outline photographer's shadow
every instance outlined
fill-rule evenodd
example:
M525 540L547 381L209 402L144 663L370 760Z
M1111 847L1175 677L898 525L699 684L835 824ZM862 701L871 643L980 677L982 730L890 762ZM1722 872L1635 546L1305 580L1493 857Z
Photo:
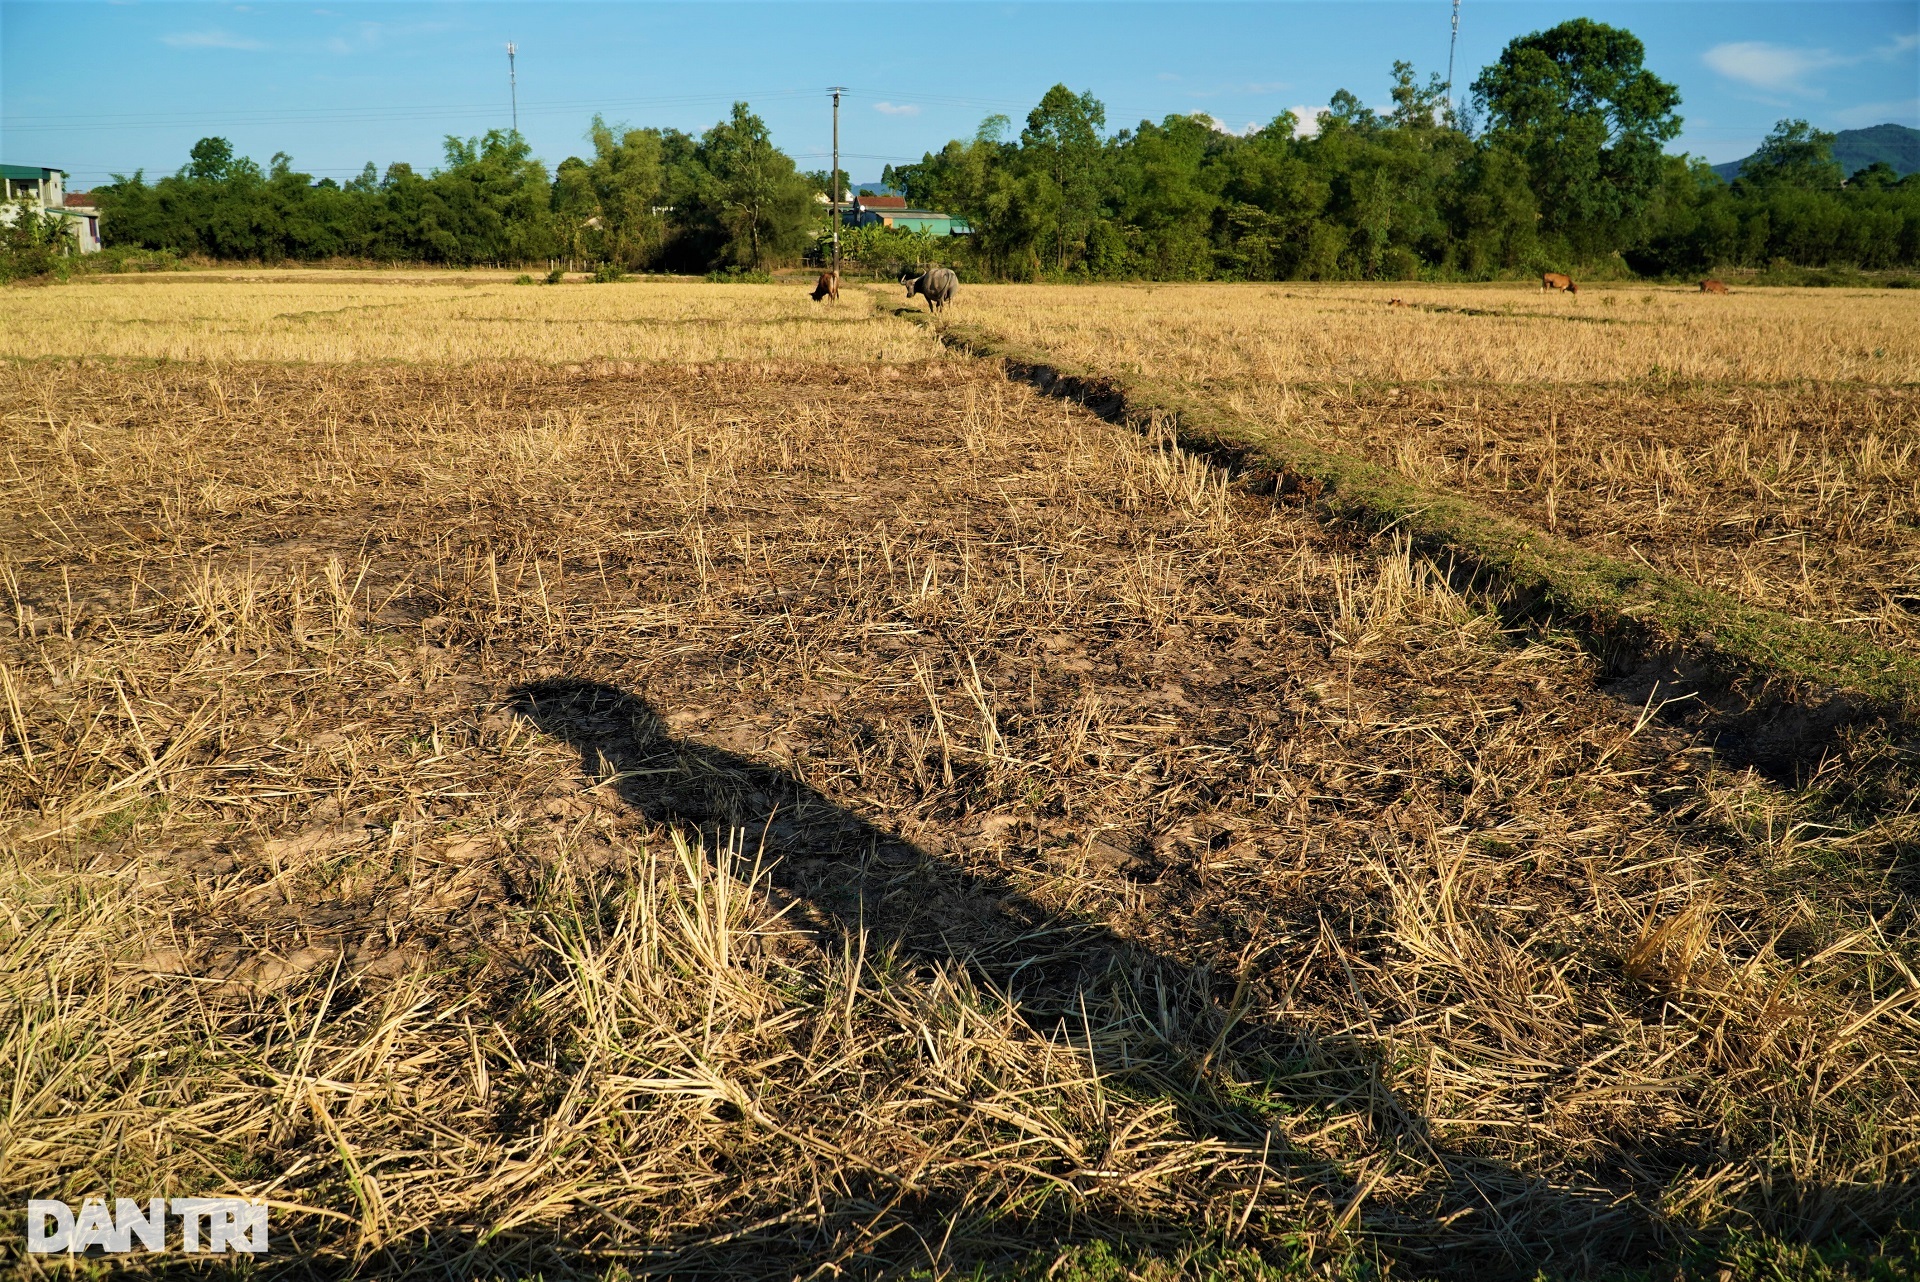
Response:
M890 946L908 962L961 963L1007 998L1031 1029L1044 1037L1065 1023L1074 1044L1085 1045L1083 1024L1095 993L1110 998L1116 982L1157 996L1156 1008L1176 993L1190 993L1210 1015L1222 1013L1211 992L1214 977L1167 962L1099 925L1060 916L1002 881L966 871L852 812L777 767L669 733L663 716L643 700L609 684L559 677L512 691L510 708L533 725L576 750L588 778L610 779L621 800L651 823L675 828L717 850L738 840L747 852L766 851L775 898L794 902L833 952L864 931L871 950ZM1219 1059L1219 1024L1170 1028L1159 1018L1124 1038L1127 1076L1180 1068L1180 1085L1191 1091L1202 1059ZM1260 1147L1269 1130L1250 1116L1232 1140Z
M888 948L910 965L962 965L1002 995L1035 1036L1061 1041L1089 1056L1104 1082L1171 1102L1185 1130L1261 1160L1269 1190L1286 1181L1301 1193L1315 1188L1358 1225L1369 1219L1366 1193L1331 1162L1293 1147L1268 1117L1330 1105L1367 1110L1382 1147L1442 1156L1423 1117L1400 1100L1383 1076L1377 1048L1356 1042L1331 1043L1304 1030L1237 1018L1234 977L1164 957L1101 926L1048 909L1003 880L963 869L866 820L777 767L670 734L663 716L636 696L604 683L559 677L513 691L511 707L534 726L576 749L587 777L610 780L624 802L651 822L674 827L718 850L740 831L748 853L763 848L773 861L769 892L797 908L826 952L839 955L863 935L869 956ZM1500 1275L1533 1259L1574 1249L1601 1205L1590 1192L1555 1189L1494 1162L1452 1153L1432 1217L1490 1209L1486 1180L1510 1193L1516 1181L1543 1192L1566 1238L1558 1243L1505 1241L1468 1248ZM1100 1014L1098 1033L1088 1026L1089 1011ZM921 1210L942 1219L957 1208ZM1135 1228L1166 1231L1167 1224L1137 1224Z

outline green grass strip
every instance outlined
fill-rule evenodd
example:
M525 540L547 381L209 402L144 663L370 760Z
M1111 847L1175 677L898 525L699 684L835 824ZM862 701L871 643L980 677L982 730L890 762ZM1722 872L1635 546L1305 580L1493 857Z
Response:
M1171 380L1074 368L1041 350L1024 349L979 326L951 322L940 327L944 341L979 357L1003 360L1010 373L1086 403L1104 415L1138 423L1157 415L1172 422L1187 446L1238 458L1246 467L1270 468L1294 488L1304 488L1326 512L1365 527L1405 530L1426 552L1440 551L1497 579L1511 592L1537 601L1555 615L1611 644L1675 649L1724 677L1755 676L1834 693L1908 721L1920 714L1920 662L1830 627L1751 605L1718 591L1589 550L1454 493L1420 486L1394 470L1271 427L1200 398Z

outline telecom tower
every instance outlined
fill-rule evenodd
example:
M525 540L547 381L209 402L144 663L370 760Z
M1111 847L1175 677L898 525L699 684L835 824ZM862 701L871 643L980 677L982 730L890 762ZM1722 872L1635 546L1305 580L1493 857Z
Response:
M1453 81L1455 48L1457 41L1460 0L1452 0L1451 33L1450 37L1448 70L1446 78L1448 123L1452 125L1454 114Z

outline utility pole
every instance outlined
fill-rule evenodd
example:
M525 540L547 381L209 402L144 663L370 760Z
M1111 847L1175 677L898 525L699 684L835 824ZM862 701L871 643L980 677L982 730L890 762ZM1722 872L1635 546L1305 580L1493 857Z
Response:
M1453 81L1454 69L1454 54L1457 40L1460 0L1452 0L1452 12L1447 81L1447 100L1448 124L1452 126L1454 114Z
M838 121L841 96L847 90L842 86L833 86L829 91L832 95L832 172L830 181L833 216L833 255L832 268L834 287L837 294L841 264L840 230L841 226L841 195L840 172L838 160Z
M512 121L513 131L517 136L517 81L515 65L515 58L517 51L516 43L508 42L506 48L509 58L510 80L510 95L512 106Z

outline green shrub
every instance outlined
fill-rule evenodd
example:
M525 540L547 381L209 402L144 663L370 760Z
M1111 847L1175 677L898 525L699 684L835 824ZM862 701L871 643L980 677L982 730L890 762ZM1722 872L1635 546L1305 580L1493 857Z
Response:
M1422 264L1419 257L1404 246L1390 246L1383 255L1381 260L1380 275L1382 279L1400 281L1418 281L1421 277Z
M771 283L773 278L770 273L738 267L729 267L725 269L709 272L704 278L708 283Z
M962 266L969 249L969 238L935 236L912 230L871 225L843 228L841 237L843 276L862 272L885 280L896 280L905 272L917 273L935 265ZM831 235L823 232L816 241L810 256L825 264L831 261Z
M512 282L516 285L533 285L536 283L534 279L531 275L522 273Z
M178 255L169 250L155 250L123 245L107 247L81 260L87 270L109 274L132 272L184 271L188 269Z
M37 278L55 273L64 279L71 269L70 259L73 249L73 232L69 219L57 213L42 212L34 202L25 199L14 202L11 220L0 225L0 281Z
M544 283L550 285L556 285L564 282L565 276L564 270L556 267L547 273Z
M607 262L599 265L592 274L593 283L616 283L625 279L626 272L618 263Z

